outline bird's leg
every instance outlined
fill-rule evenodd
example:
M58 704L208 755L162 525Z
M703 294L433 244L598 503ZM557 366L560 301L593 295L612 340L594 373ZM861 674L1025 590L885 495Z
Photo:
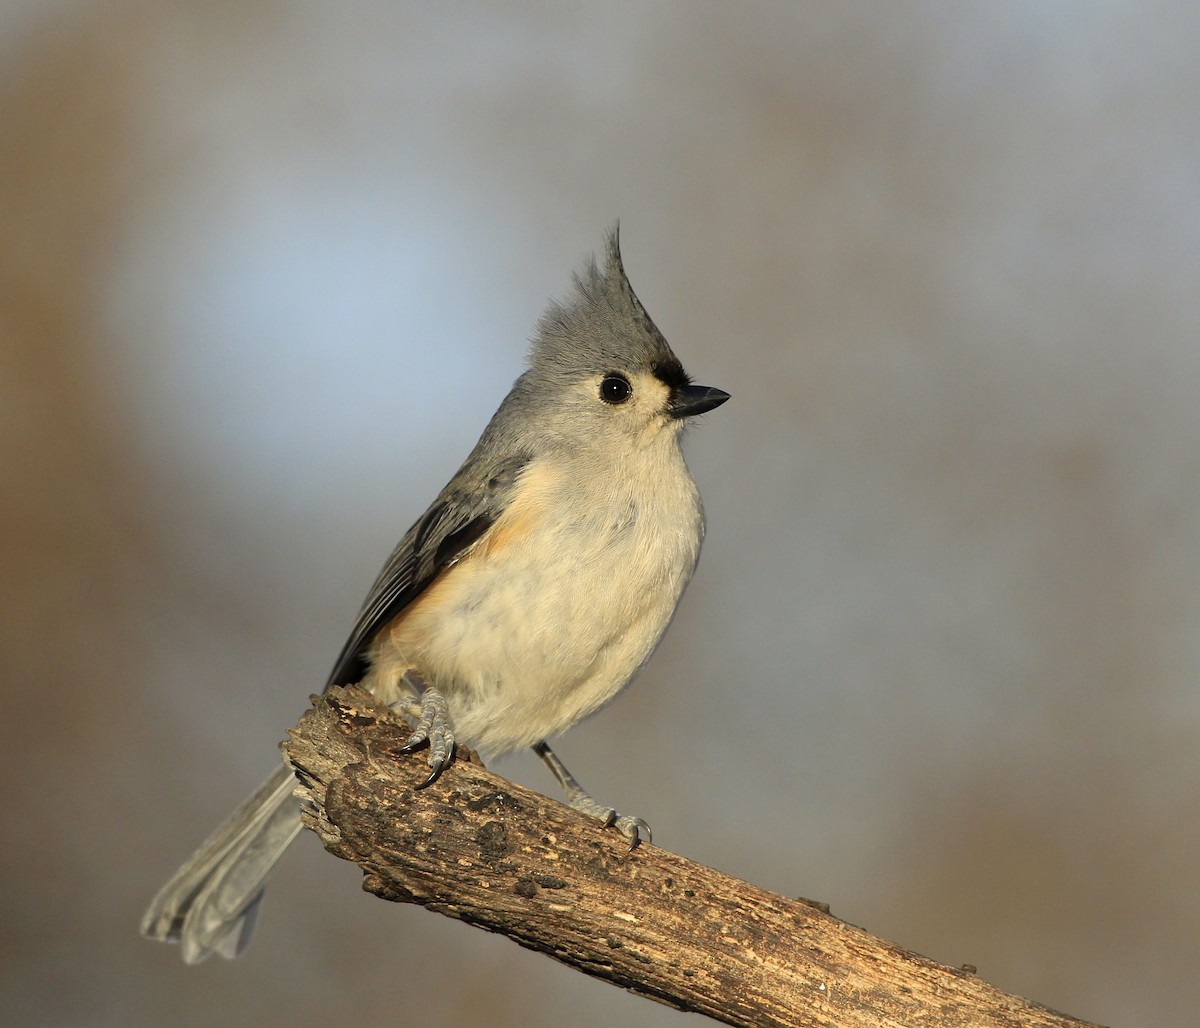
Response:
M631 850L644 841L649 842L652 838L650 827L643 819L618 814L615 809L600 804L585 791L544 740L531 747L549 768L566 792L568 805L574 809L609 826L616 827L631 843Z
M428 741L430 774L416 789L422 789L434 783L452 760L455 746L454 731L445 697L437 690L422 680L415 670L409 669L403 676L404 682L413 690L414 696L409 702L397 705L405 715L415 722L413 733L399 751L409 754Z

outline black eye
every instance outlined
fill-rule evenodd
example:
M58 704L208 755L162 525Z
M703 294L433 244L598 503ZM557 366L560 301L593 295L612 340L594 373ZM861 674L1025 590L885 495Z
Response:
M614 405L624 404L632 395L632 388L628 380L624 375L613 373L606 376L600 384L600 397L604 402Z

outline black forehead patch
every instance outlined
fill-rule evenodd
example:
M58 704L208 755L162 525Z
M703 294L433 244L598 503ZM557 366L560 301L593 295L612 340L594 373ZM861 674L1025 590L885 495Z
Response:
M691 380L678 359L673 356L654 360L651 364L651 371L658 380L672 390L682 388L690 384Z

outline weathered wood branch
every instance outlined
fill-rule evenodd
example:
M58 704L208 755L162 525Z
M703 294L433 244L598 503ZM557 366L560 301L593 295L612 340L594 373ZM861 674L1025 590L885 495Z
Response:
M428 790L414 791L426 771L423 754L398 754L409 731L392 712L361 690L336 688L317 698L284 747L299 779L305 823L320 836L327 850L362 867L365 889L385 899L421 905L491 931L636 993L734 1025L863 1028L903 1025L984 1028L1081 1028L1085 1023L1002 992L967 971L942 965L870 935L802 901L781 897L649 844L630 852L627 840L557 803L496 776L463 756Z

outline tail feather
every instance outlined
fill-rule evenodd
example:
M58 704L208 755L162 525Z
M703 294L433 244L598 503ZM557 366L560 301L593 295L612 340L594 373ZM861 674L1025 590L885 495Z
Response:
M265 882L271 870L300 830L299 801L292 796L295 780L291 767L280 766L248 797L155 896L142 919L141 930L146 937L181 944L181 955L188 964L200 962L215 952L227 958L239 956L247 946L255 924Z

